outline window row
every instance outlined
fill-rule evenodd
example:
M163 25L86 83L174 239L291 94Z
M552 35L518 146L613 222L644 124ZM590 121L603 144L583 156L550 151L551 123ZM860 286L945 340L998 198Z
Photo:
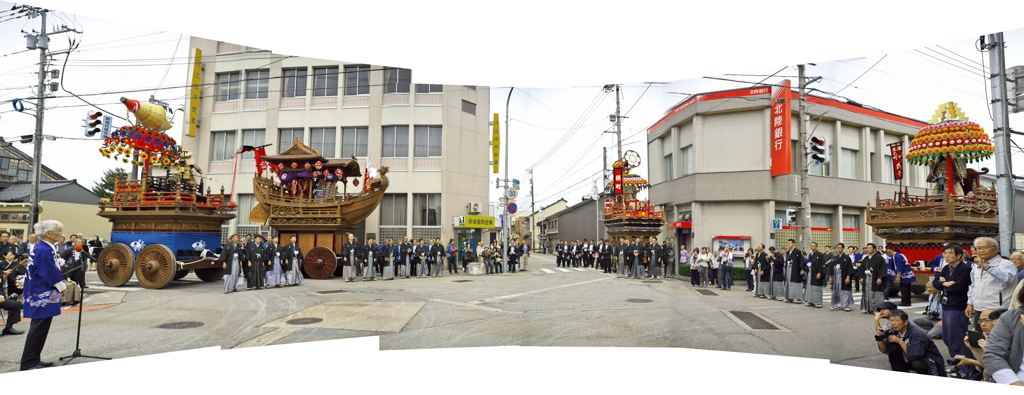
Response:
M369 95L370 66L345 66L343 71L337 66L331 67L312 67L313 86L309 86L308 68L284 69L280 78L282 98L306 97L310 89L314 97L327 97L338 96L340 75L343 74L344 83L343 92L345 96ZM215 102L238 100L242 95L242 87L244 82L244 99L264 99L268 97L270 82L269 70L247 70L243 81L241 71L216 74L217 92ZM411 70L398 68L384 68L384 81L385 93L410 93L411 84ZM434 84L415 84L415 93L443 93L443 85Z
M309 128L309 141L306 142L303 128L291 128L279 129L277 144L279 153L289 149L297 140L316 150L326 158L335 158L336 147L340 144L341 150L339 158L362 157L368 156L369 127L341 127L340 137L336 127ZM225 161L232 160L232 156L241 145L260 146L266 141L264 128L263 129L242 130L238 141L239 133L235 131L216 131L212 133L212 161ZM442 127L418 125L413 127L413 157L442 157ZM381 158L405 158L409 156L409 125L383 126L382 131L382 147ZM254 159L253 152L242 153L241 159Z
M412 194L412 226L440 226L441 204L441 194ZM404 226L409 225L407 220L408 194L385 194L380 205L380 226Z

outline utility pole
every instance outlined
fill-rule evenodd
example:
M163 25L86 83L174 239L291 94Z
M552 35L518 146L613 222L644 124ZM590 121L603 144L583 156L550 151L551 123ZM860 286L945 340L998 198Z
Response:
M530 232L532 236L530 244L531 244L531 250L535 249L534 243L538 241L540 237L536 234L540 227L536 223L535 198L534 194L533 179L533 168L526 169L528 170L530 177L530 186L531 208L531 215L530 224L531 228Z
M801 199L800 214L798 217L798 248L806 252L809 248L810 238L810 216L809 189L807 185L809 169L808 154L806 143L808 140L806 125L804 120L806 111L805 92L805 88L806 82L804 72L804 64L798 65L799 91L799 110L798 123L800 155L798 160L801 164L800 169L800 179Z
M39 193L41 178L41 162L43 135L44 115L44 108L46 65L46 55L48 38L46 34L46 15L47 9L40 12L41 18L41 32L37 37L37 47L40 51L39 56L38 82L37 91L36 118L36 125L33 139L34 145L34 152L33 154L34 162L32 167L33 187L31 195L31 202L30 215L27 233L34 233L34 225L38 222L39 208Z
M1014 189L1010 147L1011 143L1010 139L1006 88L1007 80L1004 53L1003 32L988 35L988 46L990 61L990 77L992 94L993 138L995 147L996 181L996 188L999 198L997 202L999 229L999 238L1000 253L1008 257L1013 250Z
M510 201L503 192L501 201L505 203L505 207L502 211L503 220L502 235L503 246L501 254L505 268L509 264L508 255L508 251L510 246L509 242L511 219L508 213L507 206ZM511 187L511 183L508 175L509 135L509 105L511 95L515 88L511 86L506 102L506 126L505 133L506 137L505 146L505 168L504 187L507 189Z
M617 155L617 159L622 159L622 150L621 127L620 100L620 85L616 83L615 87L616 101L616 109L615 120L616 126L617 144L618 150Z

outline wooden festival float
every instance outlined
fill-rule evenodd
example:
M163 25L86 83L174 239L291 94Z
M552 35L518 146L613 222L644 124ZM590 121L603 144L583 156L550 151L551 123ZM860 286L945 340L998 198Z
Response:
M905 156L908 163L929 166L930 172L927 181L935 183L935 188L921 196L910 195L906 188L894 194L893 199L882 199L877 194L874 208L869 203L867 224L874 227L877 235L886 240L886 246L898 248L910 262L924 261L926 265L914 267L917 279L913 287L916 294L924 291L924 282L934 274L926 264L942 252L942 245L949 244L960 246L966 251L972 251L974 239L981 236L998 237L997 196L995 189L981 187L978 176L988 173L987 167L979 171L965 167L968 163L977 162L993 156L994 147L988 135L977 123L969 121L953 102L941 105L928 125L920 130L913 139Z
M254 222L267 223L278 231L279 238L286 240L295 234L302 250L308 252L303 260L302 269L306 276L317 279L325 279L335 275L340 276L342 268L334 251L341 251L347 239L347 233L354 231L379 205L389 184L386 167L380 167L377 178L370 179L368 173L361 173L357 159L326 159L315 150L303 144L297 139L292 147L278 155L263 156L257 159L258 167L254 181L254 194L258 203L251 212L249 219ZM349 180L357 188L360 184L360 176L364 185L357 194L350 195L347 190ZM343 186L342 194L338 193L338 182ZM264 167L269 170L264 177L263 172Z
M234 218L235 204L225 199L222 186L221 194L211 194L209 188L203 193L202 171L196 167L189 152L181 151L174 139L162 132L170 128L163 107L121 98L143 126L127 126L114 131L99 150L105 157L143 167L142 180L117 180L111 201L104 199L99 203L99 215L112 221L111 243L98 255L97 274L106 286L122 286L134 275L145 288L156 289L164 287L171 281L183 278L192 270L205 282L219 281L224 274L210 250L219 250L222 224ZM150 167L169 171L165 177L149 176Z
M656 211L650 200L640 200L635 196L642 190L650 187L649 182L638 175L627 172L640 165L640 156L634 151L630 150L625 153L623 158L613 163L613 178L605 187L605 193L614 196L604 200L604 225L613 246L617 244L619 237L642 237L645 243L649 237L656 237L662 232L661 228L665 225L664 211Z

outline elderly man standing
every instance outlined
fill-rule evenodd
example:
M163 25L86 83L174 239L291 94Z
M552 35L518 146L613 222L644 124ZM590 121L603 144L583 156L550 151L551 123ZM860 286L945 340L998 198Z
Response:
M20 370L32 370L53 366L52 362L41 362L40 355L46 341L52 318L60 314L61 299L67 290L59 268L60 264L55 245L62 238L63 226L58 220L46 220L35 224L36 233L43 235L43 242L39 242L30 255L23 295L23 307L24 317L32 320L26 339L21 360Z
M994 239L987 237L980 237L975 240L974 245L975 256L971 274L971 282L968 292L966 314L973 319L975 330L981 331L979 316L982 311L991 309L1008 308L1015 288L1017 284L1014 280L1016 279L1017 268L1012 262L999 256L998 242Z

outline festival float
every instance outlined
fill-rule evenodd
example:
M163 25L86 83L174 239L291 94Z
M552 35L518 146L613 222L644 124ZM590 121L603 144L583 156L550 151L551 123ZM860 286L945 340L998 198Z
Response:
M613 246L617 244L619 237L642 237L645 241L650 237L657 237L665 223L664 211L656 211L650 200L642 200L637 198L637 194L642 190L650 188L649 182L636 174L627 173L632 169L640 165L640 155L631 150L624 153L623 158L613 162L613 179L605 185L605 194L614 196L604 200L604 224Z
M286 240L295 234L301 250L308 251L303 260L302 269L308 277L322 280L342 273L335 251L341 251L347 239L347 234L355 230L379 205L389 184L387 176L388 167L380 167L377 177L371 178L369 168L362 173L357 159L327 159L297 139L291 147L279 155L263 155L261 151L256 152L257 173L254 179L254 194L258 203L250 214L249 220L268 224L278 230L279 238ZM349 195L348 186L350 181L357 193ZM341 195L338 190L338 182L342 185Z
M182 151L174 139L164 133L170 126L163 106L121 98L129 112L133 113L142 126L125 126L111 133L99 150L104 157L143 168L141 180L116 180L113 199L100 201L98 215L112 221L111 244L102 250L98 258L97 275L106 286L121 286L131 278L133 273L144 287L152 289L164 288L170 281L184 278L191 270L205 282L219 281L224 271L210 252L219 249L222 224L234 218L235 204L225 197L222 186L220 194L212 194L208 186L204 194L203 173L195 164L188 151ZM151 169L167 170L167 176L159 177L149 175Z
M968 163L979 162L992 156L995 149L987 133L976 122L970 122L955 104L951 102L940 106L928 125L920 130L912 140L905 156L907 163L929 167L928 182L934 182L935 188L921 196L910 195L907 188L895 193L891 200L876 196L874 207L869 202L867 224L874 227L877 235L886 240L886 246L898 248L910 262L921 261L926 262L915 266L916 281L913 285L913 292L924 292L924 284L934 273L925 265L942 252L943 245L948 244L959 246L969 253L973 248L973 240L978 237L998 237L997 196L995 189L982 187L979 183L979 175L988 173L988 169L975 170L966 167Z

